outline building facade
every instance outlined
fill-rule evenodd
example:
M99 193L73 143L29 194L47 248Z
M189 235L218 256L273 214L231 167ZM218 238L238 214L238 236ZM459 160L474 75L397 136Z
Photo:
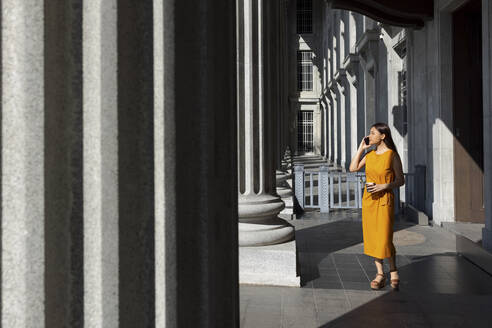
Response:
M488 15L484 10L489 5L477 1L434 1L431 13L418 24L403 20L396 25L389 17L372 18L363 14L364 10L350 11L351 7L342 1L302 1L290 5L290 21L302 24L312 21L311 33L303 33L303 28L290 27L290 65L291 71L290 102L291 121L297 119L291 143L299 153L309 150L339 165L343 171L347 169L363 137L369 133L370 125L382 121L389 125L407 177L408 186L400 188L401 200L427 214L436 225L445 222L464 222L485 223L486 185L486 130L483 125L489 109L486 104L487 94L487 29ZM312 71L306 75L304 64L306 54L310 54ZM311 18L306 18L305 8L313 8ZM313 144L306 148L306 142Z

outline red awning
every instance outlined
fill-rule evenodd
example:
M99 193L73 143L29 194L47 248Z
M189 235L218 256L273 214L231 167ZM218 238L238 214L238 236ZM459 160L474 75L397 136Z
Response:
M433 19L433 0L329 0L332 4L332 8L348 10L360 13L380 22L396 26L411 27L423 27L425 21Z

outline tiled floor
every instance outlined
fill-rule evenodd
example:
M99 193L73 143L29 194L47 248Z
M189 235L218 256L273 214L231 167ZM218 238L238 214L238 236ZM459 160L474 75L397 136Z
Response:
M324 215L317 213L307 213L302 219L292 222L296 227L296 235L303 288L241 286L241 327L398 327L492 327L492 277L464 258L455 254L456 247L454 235L438 227L418 226L405 222L396 222L394 239L401 282L400 291L394 292L388 285L382 291L372 291L368 283L374 278L376 271L372 258L363 254L360 214L357 210L346 210ZM385 260L385 273L389 270Z

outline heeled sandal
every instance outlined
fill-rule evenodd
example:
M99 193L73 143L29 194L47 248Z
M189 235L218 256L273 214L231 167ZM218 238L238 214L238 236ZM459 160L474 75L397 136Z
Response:
M384 287L385 285L385 281L386 279L384 273L383 274L379 273L377 273L376 276L382 276L383 278L382 280L378 282L376 279L372 280L370 284L371 285L371 289L376 290L378 290Z
M399 290L399 285L400 279L390 279L390 284L392 289L395 290ZM397 272L397 270L392 270L389 272Z

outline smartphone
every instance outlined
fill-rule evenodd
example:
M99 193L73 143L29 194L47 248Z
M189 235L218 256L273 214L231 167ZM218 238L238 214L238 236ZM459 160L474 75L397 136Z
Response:
M364 140L365 144L368 145L369 145L369 137L365 137Z

